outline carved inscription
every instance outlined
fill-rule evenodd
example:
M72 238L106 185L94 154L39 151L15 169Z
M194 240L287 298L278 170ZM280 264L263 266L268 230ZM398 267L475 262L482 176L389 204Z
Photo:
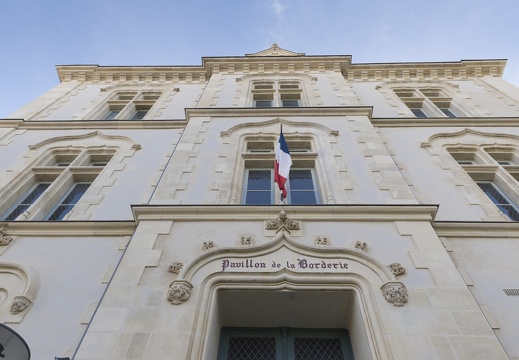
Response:
M223 259L221 263L221 272L230 271L242 271L259 270L263 269L268 270L279 270L283 269L296 270L348 270L349 266L347 262L339 260L321 260L301 258L294 261L285 260L281 262L275 261L265 261L250 258L246 259Z

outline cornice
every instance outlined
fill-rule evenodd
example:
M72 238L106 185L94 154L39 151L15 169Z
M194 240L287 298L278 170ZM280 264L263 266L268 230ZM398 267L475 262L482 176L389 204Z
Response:
M13 119L0 119L0 128L12 128L32 130L59 130L82 129L93 129L97 130L104 129L117 129L121 130L128 129L180 129L185 127L187 123L185 119L151 120L109 120L62 120L48 121Z
M414 62L392 63L376 63L352 64L352 56L256 56L234 57L202 57L202 65L194 66L110 66L88 65L60 65L56 66L60 81L65 82L73 80L109 83L113 82L118 83L136 83L140 82L173 83L183 82L190 83L205 83L213 74L222 73L253 74L271 73L278 74L300 72L338 72L351 81L409 81L432 80L460 80L484 76L493 76L502 77L507 60L463 60L455 62Z
M0 227L7 226L9 236L33 236L37 237L54 236L131 236L135 230L136 224L134 221L9 221L1 221Z
M438 209L437 205L320 205L314 206L275 205L265 206L230 205L133 205L132 209L136 222L147 221L174 221L178 220L189 221L246 221L274 219L278 217L282 208L291 219L310 221L366 221L370 222L379 221L422 221L433 222Z
M371 118L371 121L374 126L382 128L397 127L514 127L519 126L519 117L464 117L450 118L446 117L436 118L428 118L422 119L411 117L407 117L403 118Z
M518 238L519 241L519 222L445 222L439 221L432 224L438 236L449 238Z
M341 107L297 107L285 108L281 107L263 108L185 108L186 119L193 117L290 117L294 116L305 117L341 116L364 116L371 117L372 113L373 107L369 106L353 106L349 107L343 106Z

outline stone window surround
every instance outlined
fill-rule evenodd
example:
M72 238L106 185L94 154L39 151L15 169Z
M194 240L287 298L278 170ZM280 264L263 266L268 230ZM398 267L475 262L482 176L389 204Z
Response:
M96 166L95 162L102 160L108 162L116 152L116 149L96 148L87 149L79 147L65 148L54 148L48 151L43 155L14 181L12 185L2 190L4 202L0 209L4 215L10 210L31 187L40 182L51 182L49 188L37 199L31 205L28 209L18 216L17 220L43 220L63 196L75 183L84 182L92 183L101 172L105 166ZM56 165L63 157L72 160L68 166ZM66 220L70 213L65 216Z
M462 101L466 101L466 97L460 91L458 85L449 82L429 81L424 80L419 84L413 83L412 85L408 82L388 82L376 87L379 91L384 92L388 101L394 106L399 108L399 114L408 117L415 118L416 116L410 109L409 105L401 97L397 95L397 91L411 91L417 94L421 94L420 90L438 91L443 95L441 101L449 103L449 107L454 110L456 117L467 117L480 116L470 109L471 108L464 105ZM438 106L426 96L424 95L420 97L416 97L416 101L426 105L426 115L431 118L448 118L448 116L442 112ZM405 98L411 100L414 98Z
M428 150L430 154L437 157L440 168L450 172L450 178L456 186L463 186L465 198L470 205L479 205L486 214L481 218L485 221L509 221L508 217L501 212L474 181L493 181L515 204L519 204L519 165L500 165L497 160L504 156L512 160L519 159L519 136L499 133L489 133L468 129L452 133L440 133L431 136L427 142L423 142L420 146ZM472 159L476 164L460 165L457 161Z

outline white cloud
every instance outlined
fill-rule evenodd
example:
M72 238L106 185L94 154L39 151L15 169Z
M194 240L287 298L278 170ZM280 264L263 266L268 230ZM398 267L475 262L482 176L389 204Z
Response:
M282 14L283 12L286 8L286 6L282 4L280 0L274 0L271 4L270 6L271 8L278 17L282 17Z

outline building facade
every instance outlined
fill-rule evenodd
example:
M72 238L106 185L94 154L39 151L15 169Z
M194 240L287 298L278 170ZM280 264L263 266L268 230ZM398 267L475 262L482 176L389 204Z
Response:
M57 66L61 84L0 122L0 321L25 337L34 359L211 359L519 359L519 262L515 261L519 246L519 89L502 80L505 60L479 60L427 63L354 64L350 56L309 56L274 46L246 56L202 58L202 66ZM273 181L274 155L282 125L292 160L287 201L281 203Z

